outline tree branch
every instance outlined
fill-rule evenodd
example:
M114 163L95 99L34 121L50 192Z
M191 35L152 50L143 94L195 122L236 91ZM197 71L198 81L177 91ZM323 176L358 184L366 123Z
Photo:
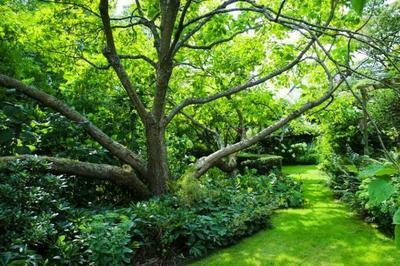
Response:
M192 24L198 22L196 21L200 21L194 28L184 35L182 39L178 41L178 39L175 39L174 43L172 54L176 54L181 47L197 32L209 21L211 20L214 15L223 13L227 13L236 11L240 11L249 10L248 8L239 8L225 9L227 6L239 1L241 0L228 0L223 3L218 7L214 10L210 12L195 18L182 25L182 30Z
M182 47L193 49L209 50L213 48L215 46L223 43L228 42L232 40L237 36L250 30L254 30L260 28L260 26L255 26L257 27L250 27L240 31L236 32L227 38L221 39L213 42L207 45L198 45L182 44Z
M180 113L188 119L196 126L203 129L205 131L211 133L214 137L216 142L219 149L225 147L224 142L221 137L219 133L210 128L196 120L195 118L188 114L182 111Z
M45 106L50 108L60 113L72 121L82 126L85 131L97 142L111 153L122 161L130 165L141 174L145 176L146 175L145 164L139 156L119 143L113 140L85 117L62 101L44 92L5 75L0 74L0 86L7 88L13 88L38 101Z
M174 108L171 111L165 119L165 123L168 124L172 120L174 116L184 108L190 105L199 104L204 104L216 100L220 98L229 96L245 90L265 82L289 70L300 62L301 62L303 56L310 48L315 41L316 40L311 40L306 46L298 55L293 61L281 68L276 70L265 76L257 80L248 82L234 87L219 93L214 94L204 98L189 98L183 101Z
M280 6L276 15L275 21L278 21L280 15L282 11L286 1L287 0L283 0L280 5Z
M143 122L147 121L148 115L147 110L134 89L129 77L121 63L119 58L117 52L113 36L108 9L108 0L100 0L100 12L107 44L107 48L103 52L108 61L115 71L121 83L127 92L129 97L133 103L139 115Z
M157 69L157 63L152 60L148 57L143 55L129 55L123 54L118 56L120 57L118 58L123 59L137 60L139 59L143 60L150 64L153 68Z
M331 97L331 96L336 90L343 82L342 79L335 87L331 88L327 91L319 98L313 101L307 103L302 106L285 117L281 119L274 124L264 129L257 134L252 138L243 140L232 145L228 145L228 146L213 153L206 157L199 159L196 163L194 167L195 172L193 175L197 178L204 174L207 170L215 165L218 161L227 156L234 153L249 147L253 145L287 124L309 110L321 104Z
M169 81L173 70L172 56L171 51L171 46L173 31L179 8L180 0L160 0L161 18L161 35L159 53L156 85L153 104L152 111L153 116L158 123L161 121L165 111L166 98ZM162 126L161 124L158 126Z
M154 46L156 49L159 54L159 50L160 38L157 25L152 21L148 19L143 16L131 16L129 17L130 21L128 24L117 25L111 26L112 29L119 28L130 28L136 26L144 26L151 31L152 36L153 34L154 42ZM132 21L135 17L136 21ZM114 20L111 17L110 20Z
M187 12L192 2L192 0L187 0L184 7L183 8L179 21L178 26L175 33L173 43L172 41L171 49L174 49L179 39L184 28L184 22L186 15ZM173 53L173 51L170 52Z
M77 3L73 2L65 1L56 1L44 0L40 0L40 2L49 3L62 4L67 5L71 5L75 7L78 7L93 15L97 17L100 17L100 15L91 9L89 7L82 4Z
M110 69L111 65L109 63L108 65L100 66L94 63L88 59L86 58L82 55L78 56L73 58L81 59L93 67L99 70L106 70Z
M50 157L46 156L24 155L12 156L0 157L0 172L4 172L9 171L8 164L16 161L35 160L39 160L49 164L48 169L43 169L44 172L50 172L56 174L62 174L75 175L95 180L103 180L112 182L121 186L123 186L134 192L138 198L146 198L150 196L150 193L145 184L137 177L135 173L131 171L127 171L122 168L113 165L90 163L64 158Z

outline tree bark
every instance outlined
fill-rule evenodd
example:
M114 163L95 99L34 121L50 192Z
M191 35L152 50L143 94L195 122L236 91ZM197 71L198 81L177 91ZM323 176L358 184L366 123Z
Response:
M232 155L229 155L227 161L225 161L222 159L216 161L215 166L219 168L222 172L223 171L227 173L231 173L234 172L237 168L237 158L234 154L230 154Z
M161 33L160 46L158 50L158 63L156 83L153 106L152 111L153 116L156 121L160 121L163 119L165 108L166 102L166 98L168 87L169 82L173 69L171 45L173 31L179 8L180 4L180 0L160 0L161 22L161 27L160 25Z
M368 98L367 91L365 87L363 87L361 88L362 102L363 115L362 122L363 137L364 145L364 155L368 155L369 153L369 143L368 124L367 104Z
M32 169L35 170L40 170L57 174L78 175L76 176L97 180L102 180L109 181L124 187L130 190L140 199L148 198L151 195L145 184L139 179L133 171L128 171L116 166L111 165L83 162L70 159L44 156L23 155L19 156L12 156L0 157L0 172L6 172L10 170L8 165L10 162L30 160L39 160L49 164L47 168L41 169Z
M165 139L165 128L159 125L158 123L151 122L146 125L147 156L147 179L151 192L155 195L161 195L167 191L167 184L169 176L168 162Z

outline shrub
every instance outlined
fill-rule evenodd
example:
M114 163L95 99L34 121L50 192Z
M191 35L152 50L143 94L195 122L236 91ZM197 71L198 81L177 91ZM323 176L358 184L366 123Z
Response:
M31 168L47 167L40 162L33 160L29 162L17 162L10 165L10 173L6 174L0 174L0 252L10 251L7 256L9 260L13 258L35 260L40 258L35 258L34 253L30 250L45 250L57 236L60 230L60 224L65 218L65 216L70 206L63 196L62 192L66 185L66 180L61 176L57 176L49 174L41 175L30 171L30 166L34 166Z
M131 241L131 237L129 234L130 229L134 226L134 222L125 215L119 215L112 212L108 212L104 215L96 215L89 219L91 221L80 226L83 241L87 246L87 251L89 254L89 260L95 265L119 265L130 262L130 255L133 251L128 246L128 244L132 245Z
M361 216L367 221L376 223L381 230L391 235L394 233L393 216L399 207L397 200L400 194L400 179L398 174L388 173L383 172L385 167L377 161L364 156L355 156L352 158L336 158L334 163L324 169L329 173L330 177L329 184L336 196L346 203ZM374 195L373 186L374 183L383 179L380 178L381 174L385 180L383 185L387 184L393 191L388 197L381 200L376 200ZM381 191L376 192L386 194L384 187ZM377 171L381 171L380 175Z
M10 167L10 173L1 175L0 197L1 211L0 259L3 264L18 263L32 265L39 264L62 265L106 265L141 264L151 261L156 265L172 260L201 256L210 250L232 244L242 238L270 225L270 218L273 210L280 207L299 206L303 203L300 184L292 179L279 174L257 175L255 170L249 170L235 177L228 178L218 170L211 171L204 177L196 181L193 188L188 180L182 181L177 191L161 197L139 202L132 202L124 207L119 206L93 205L89 208L77 208L73 203L67 181L62 176L46 175L39 175L30 171L29 165L40 162L33 161L28 163L17 162ZM200 196L194 196L196 188L201 188Z

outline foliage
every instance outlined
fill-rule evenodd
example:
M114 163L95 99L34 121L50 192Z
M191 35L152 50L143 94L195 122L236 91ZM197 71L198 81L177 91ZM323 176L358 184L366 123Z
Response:
M177 194L182 202L184 202L189 205L191 205L202 200L204 200L204 198L208 196L206 187L201 183L199 179L194 178L192 174L191 176L190 170L187 170L186 174L183 175L177 182L178 189Z
M364 7L368 1L366 0L352 0L352 6L357 13L360 14L361 14L364 8Z
M116 154L116 150L127 148L141 160L152 162L149 157L161 156L163 166L168 164L167 156L172 164L172 173L184 174L186 165L198 161L202 152L190 151L193 147L207 146L206 156L217 149L227 149L228 145L254 135L306 103L321 97L336 72L336 62L349 65L361 45L359 38L349 38L348 32L370 38L357 30L365 21L349 9L350 2L313 1L286 3L262 1L255 6L252 2L240 2L237 12L228 8L236 2L212 1L179 1L176 16L169 16L171 20L163 21L163 6L173 9L171 1L157 3L153 1L133 2L120 10L121 3L104 1L100 14L97 1L81 2L5 1L1 2L1 11L7 15L0 25L0 33L4 40L1 45L0 56L6 64L1 66L1 73L53 96L80 113L109 137L122 145L114 148L99 139L99 134L88 133L95 140L88 140L81 129L89 130L80 122L75 126L48 119L50 112L28 102L21 94L20 87L15 90L3 82L5 94L13 94L11 100L0 94L0 101L15 109L28 110L27 117L14 117L9 109L0 114L8 122L0 125L0 152L10 154L32 153L61 155L76 159L117 164L109 152L124 162L124 157ZM160 189L150 188L151 191L166 191L169 173L164 166L158 169L164 175L155 177L158 164L148 164L148 172L131 162L132 166L148 179L164 178ZM313 148L309 144L304 150L297 144L291 148L299 150L285 154L296 157L294 162L315 162ZM318 45L308 45L311 34L321 35ZM184 113L171 111L181 102L188 103ZM224 144L218 147L210 132L218 132ZM207 101L188 102L189 97L197 99L216 94ZM360 11L365 1L353 1L353 7ZM164 39L171 49L166 55L159 45L164 44ZM331 45L328 58L322 46ZM162 145L161 152L152 154L153 148ZM58 140L47 144L42 139L54 138ZM375 8L383 10L387 7L379 2ZM330 27L319 29L329 19ZM150 136L154 134L160 136L160 143ZM37 109L43 112L41 120L36 113ZM285 16L280 21L279 16L283 8ZM112 34L105 34L108 23ZM117 60L110 60L108 49ZM22 109L13 102L23 102ZM196 128L186 122L194 120ZM213 12L219 9L228 9L223 12ZM180 118L171 121L175 114Z
M31 154L65 157L95 163L109 164L123 172L124 180L135 175L157 198L135 203L133 193L110 182L84 180L79 176L40 174L36 171L48 172L48 166L34 160L10 165L7 172L0 174L0 251L3 264L119 265L145 263L149 258L159 264L172 259L202 256L212 249L229 245L269 225L272 211L277 208L303 206L301 183L269 169L285 163L316 163L319 159L332 174L331 184L337 194L387 229L399 221L400 175L386 164L358 156L366 144L360 132L370 133L371 157L381 157L379 136L390 149L399 143L399 95L393 88L398 88L398 30L400 23L397 6L378 1L370 5L364 0L340 1L197 1L133 1L119 13L118 6L122 1L100 1L82 1L1 0L0 5L0 83L0 156ZM202 169L213 166L208 155L232 155L240 150L228 151L233 147L247 147L261 138L264 142L250 151L259 154L276 154L269 156L238 155L243 169L228 176L212 169L201 179L193 178L193 164L205 162ZM311 103L322 96L330 85L336 85L343 76L347 78L331 97L331 102L312 113L305 114L300 107L316 106ZM367 106L371 113L369 123L362 126L361 119L366 118L361 105L353 96L360 96L359 86L367 86ZM263 128L278 128L269 135L259 135ZM363 9L371 8L371 17L361 16ZM41 101L34 104L29 97ZM319 134L318 144L312 143ZM177 112L176 106L186 106Z
M273 149L284 158L284 162L288 164L316 164L318 160L318 157L316 149L315 144L312 143L300 142L290 144L290 142L285 143L281 143Z
M132 242L129 233L135 223L128 218L130 217L119 215L111 212L104 215L95 215L87 222L79 226L82 233L82 241L88 246L86 251L90 253L89 260L95 265L115 265L128 264L130 261L130 255L133 251L127 245L133 246L136 243Z
M351 207L369 220L378 224L386 232L393 234L393 224L395 224L397 211L400 206L398 198L400 194L399 177L399 173L393 164L383 159L379 161L371 159L367 157L361 157L352 161L352 164L344 164L342 160L338 160L328 170L331 176L330 185L337 196L349 203Z
M391 239L381 234L364 222L352 216L347 207L332 198L331 191L325 186L326 176L322 171L318 171L315 166L296 165L298 166L283 166L283 172L291 174L304 181L304 192L307 203L302 209L291 209L280 212L273 217L274 228L262 231L244 240L237 244L217 251L207 257L194 262L191 266L220 266L243 265L380 265L394 265L400 260L400 250L396 248Z
M0 173L0 251L9 251L19 259L24 258L30 260L36 258L31 250L40 250L51 245L52 242L62 230L68 230L69 225L66 219L67 212L71 206L64 196L63 191L67 184L65 179L61 176L38 174L30 171L31 167L46 167L46 165L36 165L41 163L32 161L25 163L16 162L10 166L11 174Z
M279 174L257 175L254 169L232 178L228 178L218 170L212 171L204 178L195 182L182 182L175 186L176 193L142 202L133 202L127 207L110 207L99 201L94 205L78 209L74 197L82 197L78 194L70 194L74 181L63 176L41 175L31 171L37 161L28 162L17 162L9 166L9 173L1 175L0 252L4 263L15 263L19 262L38 264L79 264L102 265L140 264L150 259L167 261L187 257L196 257L204 255L209 250L228 245L269 225L272 212L275 208L300 207L303 203L301 184L291 178ZM202 187L200 196L192 196L196 186ZM196 184L192 189L185 186Z
M294 121L289 125L281 129L271 136L263 140L258 144L250 149L253 152L261 154L266 153L281 156L283 164L293 165L298 164L314 164L318 163L319 157L319 153L315 144L315 140L321 135L320 125L314 122L310 122L306 117L302 117L301 119Z

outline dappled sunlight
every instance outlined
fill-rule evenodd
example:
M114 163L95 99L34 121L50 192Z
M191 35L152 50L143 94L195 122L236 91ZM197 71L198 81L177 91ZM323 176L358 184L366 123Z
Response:
M243 240L238 244L229 248L218 251L206 259L196 262L195 265L395 265L400 259L400 251L395 248L393 241L383 235L371 226L358 219L342 204L334 200L329 190L325 185L327 176L320 172L313 166L297 167L291 166L285 168L285 172L290 174L303 181L307 202L304 209L297 209L279 210L273 220L273 229L268 229L258 233L251 237Z

